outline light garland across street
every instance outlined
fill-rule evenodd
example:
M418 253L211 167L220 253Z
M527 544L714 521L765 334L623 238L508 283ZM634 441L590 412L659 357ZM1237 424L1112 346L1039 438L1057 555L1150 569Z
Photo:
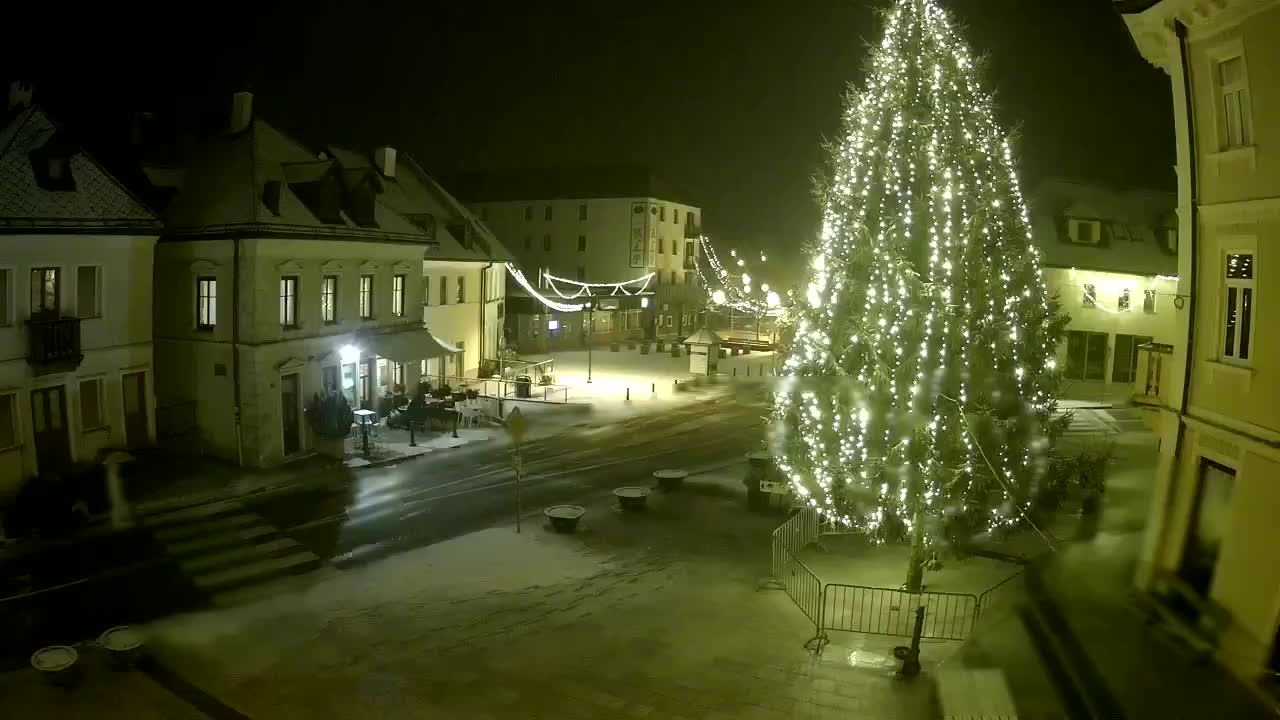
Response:
M630 280L611 283L588 283L559 277L544 272L542 276L552 291L562 299L573 300L581 297L610 296L634 296L646 291L655 273L651 272L643 276ZM556 283L561 283L577 289L572 294L568 294L559 288Z

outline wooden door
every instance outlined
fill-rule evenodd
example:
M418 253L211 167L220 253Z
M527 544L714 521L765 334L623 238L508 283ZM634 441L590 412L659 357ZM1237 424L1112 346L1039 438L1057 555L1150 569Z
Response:
M280 385L283 450L284 455L289 456L297 453L301 450L300 423L300 398L299 375L295 373L282 376Z
M65 410L65 386L56 386L31 391L32 423L39 473L54 472L63 472L70 464L71 460L69 438Z
M148 405L146 399L145 372L125 373L122 377L124 426L127 447L132 449L150 446Z

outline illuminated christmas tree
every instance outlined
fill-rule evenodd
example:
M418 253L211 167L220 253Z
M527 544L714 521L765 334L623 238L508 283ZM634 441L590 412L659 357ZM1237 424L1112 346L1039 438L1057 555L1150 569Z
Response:
M796 307L796 339L775 402L779 463L801 498L833 520L880 541L912 543L907 590L919 591L925 560L946 544L1021 522L1046 468L1047 454L1058 424L1053 421L1058 374L1053 356L1066 320L1047 296L1007 137L996 125L991 97L979 88L973 59L935 0L896 0L887 12L884 39L872 52L865 87L849 95L823 198L824 214L806 297Z

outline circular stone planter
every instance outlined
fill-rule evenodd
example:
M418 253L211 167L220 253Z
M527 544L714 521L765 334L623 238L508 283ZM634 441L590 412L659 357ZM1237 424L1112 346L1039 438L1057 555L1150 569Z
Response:
M622 487L616 488L613 492L617 499L622 510L630 512L641 511L645 509L647 498L650 492L648 488L631 486L633 487Z
M688 475L687 471L679 469L656 470L653 474L659 485L665 491L672 491L677 490L683 486L684 481Z
M61 687L68 687L74 684L78 677L78 653L74 648L63 645L54 645L37 650L31 657L30 663L48 682Z
M138 633L127 626L117 626L107 630L98 638L98 644L108 652L113 665L122 669L132 668L141 653L143 642L141 637Z
M557 505L545 509L544 514L550 520L553 530L560 533L571 533L575 532L580 519L585 512L584 507L573 505Z

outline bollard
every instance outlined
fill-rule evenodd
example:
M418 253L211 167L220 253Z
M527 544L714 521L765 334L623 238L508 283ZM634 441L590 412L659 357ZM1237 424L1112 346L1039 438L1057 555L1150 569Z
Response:
M925 611L923 604L915 609L915 620L911 644L909 647L899 646L894 648L894 655L903 662L899 674L906 676L917 676L921 670L919 659L920 642L921 638Z

